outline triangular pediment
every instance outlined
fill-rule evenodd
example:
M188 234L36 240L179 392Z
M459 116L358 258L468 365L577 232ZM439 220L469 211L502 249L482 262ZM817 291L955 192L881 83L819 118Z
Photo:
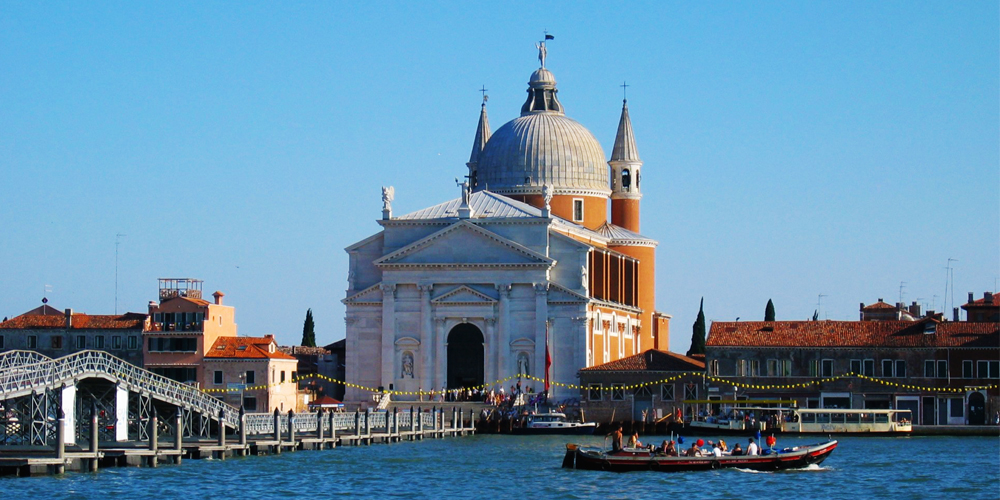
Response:
M491 297L468 286L462 285L451 291L446 293L435 299L431 302L437 305L477 304L492 304L497 301Z
M588 297L561 286L554 283L550 283L549 291L547 296L548 302L588 302L589 298Z
M460 221L446 228L398 250L379 259L374 263L380 267L533 267L547 268L553 266L555 261L518 243L493 233L467 221Z
M380 287L381 283L377 283L341 301L346 304L353 303L353 304L370 303L381 303L383 299Z

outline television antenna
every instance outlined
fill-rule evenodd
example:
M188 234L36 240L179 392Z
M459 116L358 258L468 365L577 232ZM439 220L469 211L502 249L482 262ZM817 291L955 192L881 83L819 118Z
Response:
M904 289L907 282L903 281L900 282L899 291L899 301L900 303L904 303L903 299L904 293Z
M817 312L820 313L822 312L822 298L827 297L829 296L825 294L819 294L818 297L817 308ZM828 318L824 316L824 319L828 319Z
M952 308L954 305L954 280L952 262L958 262L958 260L950 257L947 259L946 274L946 286L944 298L943 313L948 314L949 285L951 289L951 300Z

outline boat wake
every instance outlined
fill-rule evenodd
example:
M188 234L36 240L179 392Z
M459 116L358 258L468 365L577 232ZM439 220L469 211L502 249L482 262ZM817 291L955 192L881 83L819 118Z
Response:
M829 467L825 467L815 464L811 464L804 468L788 469L777 471L763 471L741 468L733 468L733 470L746 473L759 474L790 473L801 472L821 472L832 471L833 469Z

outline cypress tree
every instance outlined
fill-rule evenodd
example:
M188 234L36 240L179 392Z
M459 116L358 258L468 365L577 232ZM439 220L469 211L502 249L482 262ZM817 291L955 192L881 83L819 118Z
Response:
M775 311L773 303L771 299L769 299L766 306L765 312L765 316L764 321L775 321Z
M703 311L704 298L702 297L697 318L693 326L693 331L691 341L691 346L687 354L689 356L696 354L705 354L706 329L705 318Z
M814 314L812 317L812 321L818 321L818 310L814 310Z
M307 311L303 329L303 334L301 344L303 346L312 347L316 347L316 340L315 336L313 316L310 307Z

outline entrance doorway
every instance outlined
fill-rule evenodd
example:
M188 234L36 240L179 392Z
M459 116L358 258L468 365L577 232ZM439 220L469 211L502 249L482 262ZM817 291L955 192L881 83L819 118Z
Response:
M447 337L447 385L449 389L478 386L484 384L484 337L480 329L474 325L467 323L462 323L452 328Z
M969 425L986 425L985 398L981 392L972 392L968 398L969 411L968 418Z

